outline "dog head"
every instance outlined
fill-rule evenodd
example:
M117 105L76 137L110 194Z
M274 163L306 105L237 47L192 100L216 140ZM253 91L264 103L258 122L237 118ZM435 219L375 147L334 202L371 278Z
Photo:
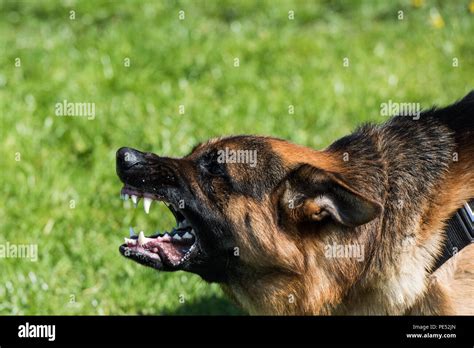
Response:
M152 200L165 202L176 218L176 226L166 234L146 237L142 235L133 237L119 248L122 254L140 263L165 271L182 270L198 274L206 280L244 289L271 278L273 288L279 291L278 282L307 272L314 265L314 272L320 272L319 281L329 286L329 278L345 273L355 273L353 267L343 263L331 266L324 259L324 246L333 243L349 243L362 237L352 231L376 218L383 208L371 195L371 187L353 187L349 168L344 163L342 154L335 151L317 151L273 138L250 136L235 136L210 140L195 147L190 154L180 159L164 157L127 148L120 148L117 153L117 173L124 185L121 195L138 198L143 197L146 207ZM234 297L238 297L236 289Z

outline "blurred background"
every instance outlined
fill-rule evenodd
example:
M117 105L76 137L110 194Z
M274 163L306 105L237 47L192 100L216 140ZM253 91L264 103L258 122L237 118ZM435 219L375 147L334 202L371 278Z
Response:
M244 314L223 297L218 285L209 285L196 276L184 273L162 274L122 258L117 250L131 226L148 231L167 228L175 221L164 206L154 205L149 216L126 205L119 198L121 185L115 173L115 152L121 145L173 156L184 156L197 143L213 136L243 133L270 135L320 149L366 121L381 122L380 103L392 101L421 103L422 107L452 103L474 87L474 2L469 0L437 1L426 0L384 1L209 1L0 1L0 84L1 145L0 150L0 244L37 244L38 261L8 257L0 258L0 314ZM57 117L54 107L63 101L95 104L95 117Z

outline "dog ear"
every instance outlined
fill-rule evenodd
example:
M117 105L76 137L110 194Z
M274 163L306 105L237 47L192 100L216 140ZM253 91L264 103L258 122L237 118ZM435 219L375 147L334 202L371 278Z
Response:
M320 221L327 217L331 217L335 221L343 225L351 227L362 225L376 218L382 212L382 206L377 202L364 196L342 180L340 175L322 170L306 164L304 164L291 172L285 181L284 186L283 193L280 197L280 204L291 218L296 222L309 221Z

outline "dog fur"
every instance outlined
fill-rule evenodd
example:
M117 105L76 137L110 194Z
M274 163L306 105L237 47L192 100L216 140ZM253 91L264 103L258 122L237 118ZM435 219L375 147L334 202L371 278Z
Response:
M168 176L184 179L192 194L193 206L199 206L199 211L187 212L190 220L197 225L201 241L199 269L190 265L183 269L199 274L205 279L220 283L226 294L251 314L284 315L437 315L474 314L474 245L469 245L433 273L433 267L443 247L445 223L465 202L474 197L474 91L462 100L446 108L424 111L418 120L399 115L380 125L364 125L350 135L336 141L325 150L317 151L274 138L253 136L237 136L213 139L194 148L191 154L181 159L152 158L154 171L142 174L154 178L157 186L164 167ZM200 172L198 163L223 148L257 150L259 163L255 169L241 164L226 164L221 174L208 177ZM364 257L362 262L349 257L327 259L324 250L327 245L364 245Z

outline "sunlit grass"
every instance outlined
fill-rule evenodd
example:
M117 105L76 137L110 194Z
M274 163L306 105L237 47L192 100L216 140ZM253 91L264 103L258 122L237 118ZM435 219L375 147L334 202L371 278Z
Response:
M145 219L143 212L124 208L119 198L120 184L115 174L115 150L124 145L175 156L185 155L195 143L217 135L241 133L256 133L277 136L320 149L365 121L381 122L380 103L389 100L419 102L424 106L453 102L473 88L474 64L474 16L468 10L469 1L424 2L350 1L333 2L293 1L150 1L135 2L61 1L4 1L0 1L0 60L1 162L0 243L36 243L39 249L39 261L33 262L22 259L0 259L0 314L202 314L238 313L237 309L225 301L218 286L206 284L196 276L183 273L161 274L124 259L117 252L130 224L164 228L172 222L169 214L155 206L150 217ZM54 105L64 100L95 103L96 117L92 120L54 116ZM179 19L179 10L184 10L184 20ZM186 107L183 115L179 113L179 105ZM289 11L294 11L294 19L288 19ZM453 66L454 57L460 64Z

